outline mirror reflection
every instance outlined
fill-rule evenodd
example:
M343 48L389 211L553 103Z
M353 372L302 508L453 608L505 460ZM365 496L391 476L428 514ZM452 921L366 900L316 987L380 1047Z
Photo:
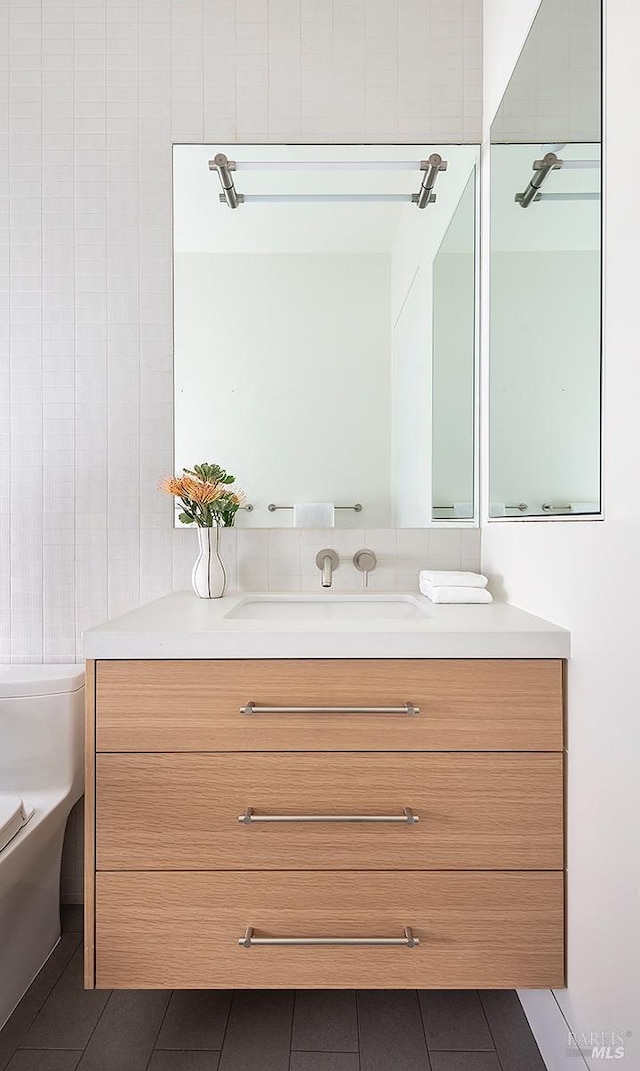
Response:
M475 248L476 146L355 146L185 145L174 149L175 471L206 459L234 474L250 508L237 511L236 524L247 526L424 526L441 520L474 522L474 409L476 252Z
M476 231L475 174L469 179L435 258L433 270L433 388L432 411L433 433L433 517L443 519L473 518L474 510L474 377L476 321L475 285Z
M516 517L592 516L600 512L601 279L600 5L592 0L544 0L492 128L491 173L490 456L490 517Z

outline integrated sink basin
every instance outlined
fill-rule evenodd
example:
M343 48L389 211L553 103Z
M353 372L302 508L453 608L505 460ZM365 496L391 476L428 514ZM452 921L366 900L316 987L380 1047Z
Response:
M430 617L428 607L412 595L388 595L380 594L344 595L323 593L316 595L263 595L246 597L224 616L228 619L245 620L299 621L337 621L408 620Z

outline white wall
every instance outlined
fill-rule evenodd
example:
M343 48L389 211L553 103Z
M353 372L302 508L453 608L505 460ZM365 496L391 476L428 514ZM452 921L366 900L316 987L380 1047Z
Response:
M74 660L82 629L187 582L194 533L172 531L172 506L156 492L156 481L172 464L171 196L171 142L477 141L481 132L481 0L415 3L409 0L358 0L345 4L322 0L215 0L8 0L0 7L0 92L9 109L0 114L0 346L0 436L0 660Z
M636 43L640 35L640 9L623 0L606 0L606 49L605 236L605 367L604 462L605 522L490 523L483 528L483 569L498 579L494 587L511 601L571 629L573 655L569 669L568 718L568 987L555 995L573 1031L631 1031L621 1067L640 1067L640 960L638 906L640 881L636 819L640 809L638 766L640 730L637 672L637 609L640 604L640 572L636 567L640 537L640 442L637 434L640 367L637 357L637 255L640 226L640 202L635 194L640 152L637 139L630 136L629 105L640 93ZM486 67L497 66L489 79L489 104L499 99L498 74L514 64L522 35L503 33L509 10L518 6L504 0L486 0ZM564 1023L556 1035L551 1018L537 1017L536 1034L551 1070L576 1067L576 1057L565 1059ZM533 1014L537 1001L524 997Z
M329 501L338 504L364 503L368 527L390 526L390 256L381 254L251 254L177 253L175 257L175 384L176 470L193 465L194 459L215 461L236 475L255 509L241 519L243 525L291 527L291 512L268 513L268 503ZM354 514L340 510L335 522L354 524Z

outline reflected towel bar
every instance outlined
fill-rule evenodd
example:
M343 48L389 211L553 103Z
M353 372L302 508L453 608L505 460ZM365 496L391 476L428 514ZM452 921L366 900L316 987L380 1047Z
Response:
M243 161L229 160L225 153L219 152L208 162L209 170L217 172L222 190L219 196L219 202L233 209L246 202L277 204L291 202L310 203L387 202L406 202L415 204L420 210L437 201L433 190L439 173L447 170L448 162L436 151L425 160L415 161L330 161L322 163L317 161ZM239 170L259 171L292 170L306 171L321 170L371 170L390 171L419 169L423 174L418 193L337 193L241 194L236 190L232 172Z
M506 504L504 508L508 510L519 510L520 512L524 512L529 508L527 503L522 502L514 505ZM433 505L433 510L451 510L455 509L455 505ZM459 518L462 519L472 519L470 518Z
M353 510L359 513L364 509L361 503L355 503L357 504L342 506L338 505L334 507L337 510ZM271 503L267 507L269 512L274 512L278 510L294 510L294 505L278 505Z

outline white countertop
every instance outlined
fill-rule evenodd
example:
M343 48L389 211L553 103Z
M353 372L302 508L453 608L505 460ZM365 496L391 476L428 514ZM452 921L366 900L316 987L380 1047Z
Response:
M429 616L407 620L345 620L325 621L245 620L226 617L252 594L247 592L214 600L201 600L190 591L179 591L165 596L84 633L84 656L88 659L377 658L568 658L570 653L570 632L506 603L495 602L488 605L435 605L411 592L424 606Z

